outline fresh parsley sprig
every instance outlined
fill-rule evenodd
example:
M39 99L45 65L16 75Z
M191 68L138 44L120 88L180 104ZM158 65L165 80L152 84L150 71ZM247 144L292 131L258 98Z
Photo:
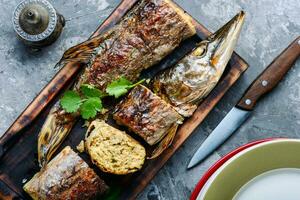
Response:
M101 99L106 96L114 96L116 99L128 92L128 90L145 81L144 79L134 84L125 78L121 77L108 85L106 89L106 94L92 85L84 84L80 86L80 91L73 91L69 90L65 92L60 102L61 105L64 110L69 113L74 113L79 112L83 119L87 119L94 118L97 114L99 112L103 109L102 101Z

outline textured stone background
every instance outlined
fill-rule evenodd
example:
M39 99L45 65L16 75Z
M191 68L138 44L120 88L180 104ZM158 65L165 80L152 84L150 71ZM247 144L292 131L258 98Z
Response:
M160 200L180 200L187 199L201 175L220 157L239 146L253 140L269 137L283 137L300 138L300 114L300 60L298 62L274 91L260 102L252 116L231 138L202 164L189 171L185 169L190 158L197 148L239 98L247 87L255 78L300 32L300 5L299 0L262 0L258 1L240 0L174 0L178 3L203 24L213 31L217 29L240 10L246 10L247 16L243 31L236 50L249 64L250 68L227 94L188 140L172 158L140 196L139 199ZM11 23L12 13L19 0L0 0L0 7L2 11L0 15L0 130L0 136L59 69L54 69L54 65L66 49L88 38L97 27L112 11L121 0L51 0L50 2L65 16L67 23L62 35L56 43L40 52L31 52L16 39Z

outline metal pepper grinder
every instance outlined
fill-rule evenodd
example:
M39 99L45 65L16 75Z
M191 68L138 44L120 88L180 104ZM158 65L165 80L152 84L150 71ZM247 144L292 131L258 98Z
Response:
M18 36L26 45L37 48L49 45L55 41L60 35L65 24L65 20L63 16L56 12L55 8L46 0L25 0L19 3L14 12L13 21L13 25L16 32Z

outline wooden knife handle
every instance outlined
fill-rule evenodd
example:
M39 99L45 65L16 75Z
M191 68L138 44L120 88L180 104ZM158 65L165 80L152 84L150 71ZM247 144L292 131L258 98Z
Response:
M246 110L253 110L254 107L259 98L273 89L280 81L283 77L293 65L294 63L300 55L300 36L295 40L276 58L272 62L260 75L250 86L245 93L236 106Z

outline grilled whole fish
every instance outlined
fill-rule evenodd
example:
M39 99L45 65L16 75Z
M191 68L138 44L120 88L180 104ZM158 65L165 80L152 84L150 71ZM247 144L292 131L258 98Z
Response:
M232 54L241 30L244 20L244 12L242 11L211 36L199 43L193 51L174 66L164 71L154 78L151 84L154 92L172 105L182 116L187 117L191 116L196 109L198 105L210 92L216 85L221 77L228 62Z
M65 64L69 62L75 62L83 64L85 67L81 75L74 85L73 89L77 91L82 83L90 84L103 91L106 86L114 80L122 76L134 82L139 76L141 71L149 67L158 62L178 46L181 41L195 34L195 29L191 22L191 18L170 0L141 0L123 17L119 23L102 35L93 38L66 51L59 64ZM44 166L51 158L53 154L68 134L73 126L78 115L71 115L63 111L57 103L51 110L39 134L38 143L38 158L40 166Z

